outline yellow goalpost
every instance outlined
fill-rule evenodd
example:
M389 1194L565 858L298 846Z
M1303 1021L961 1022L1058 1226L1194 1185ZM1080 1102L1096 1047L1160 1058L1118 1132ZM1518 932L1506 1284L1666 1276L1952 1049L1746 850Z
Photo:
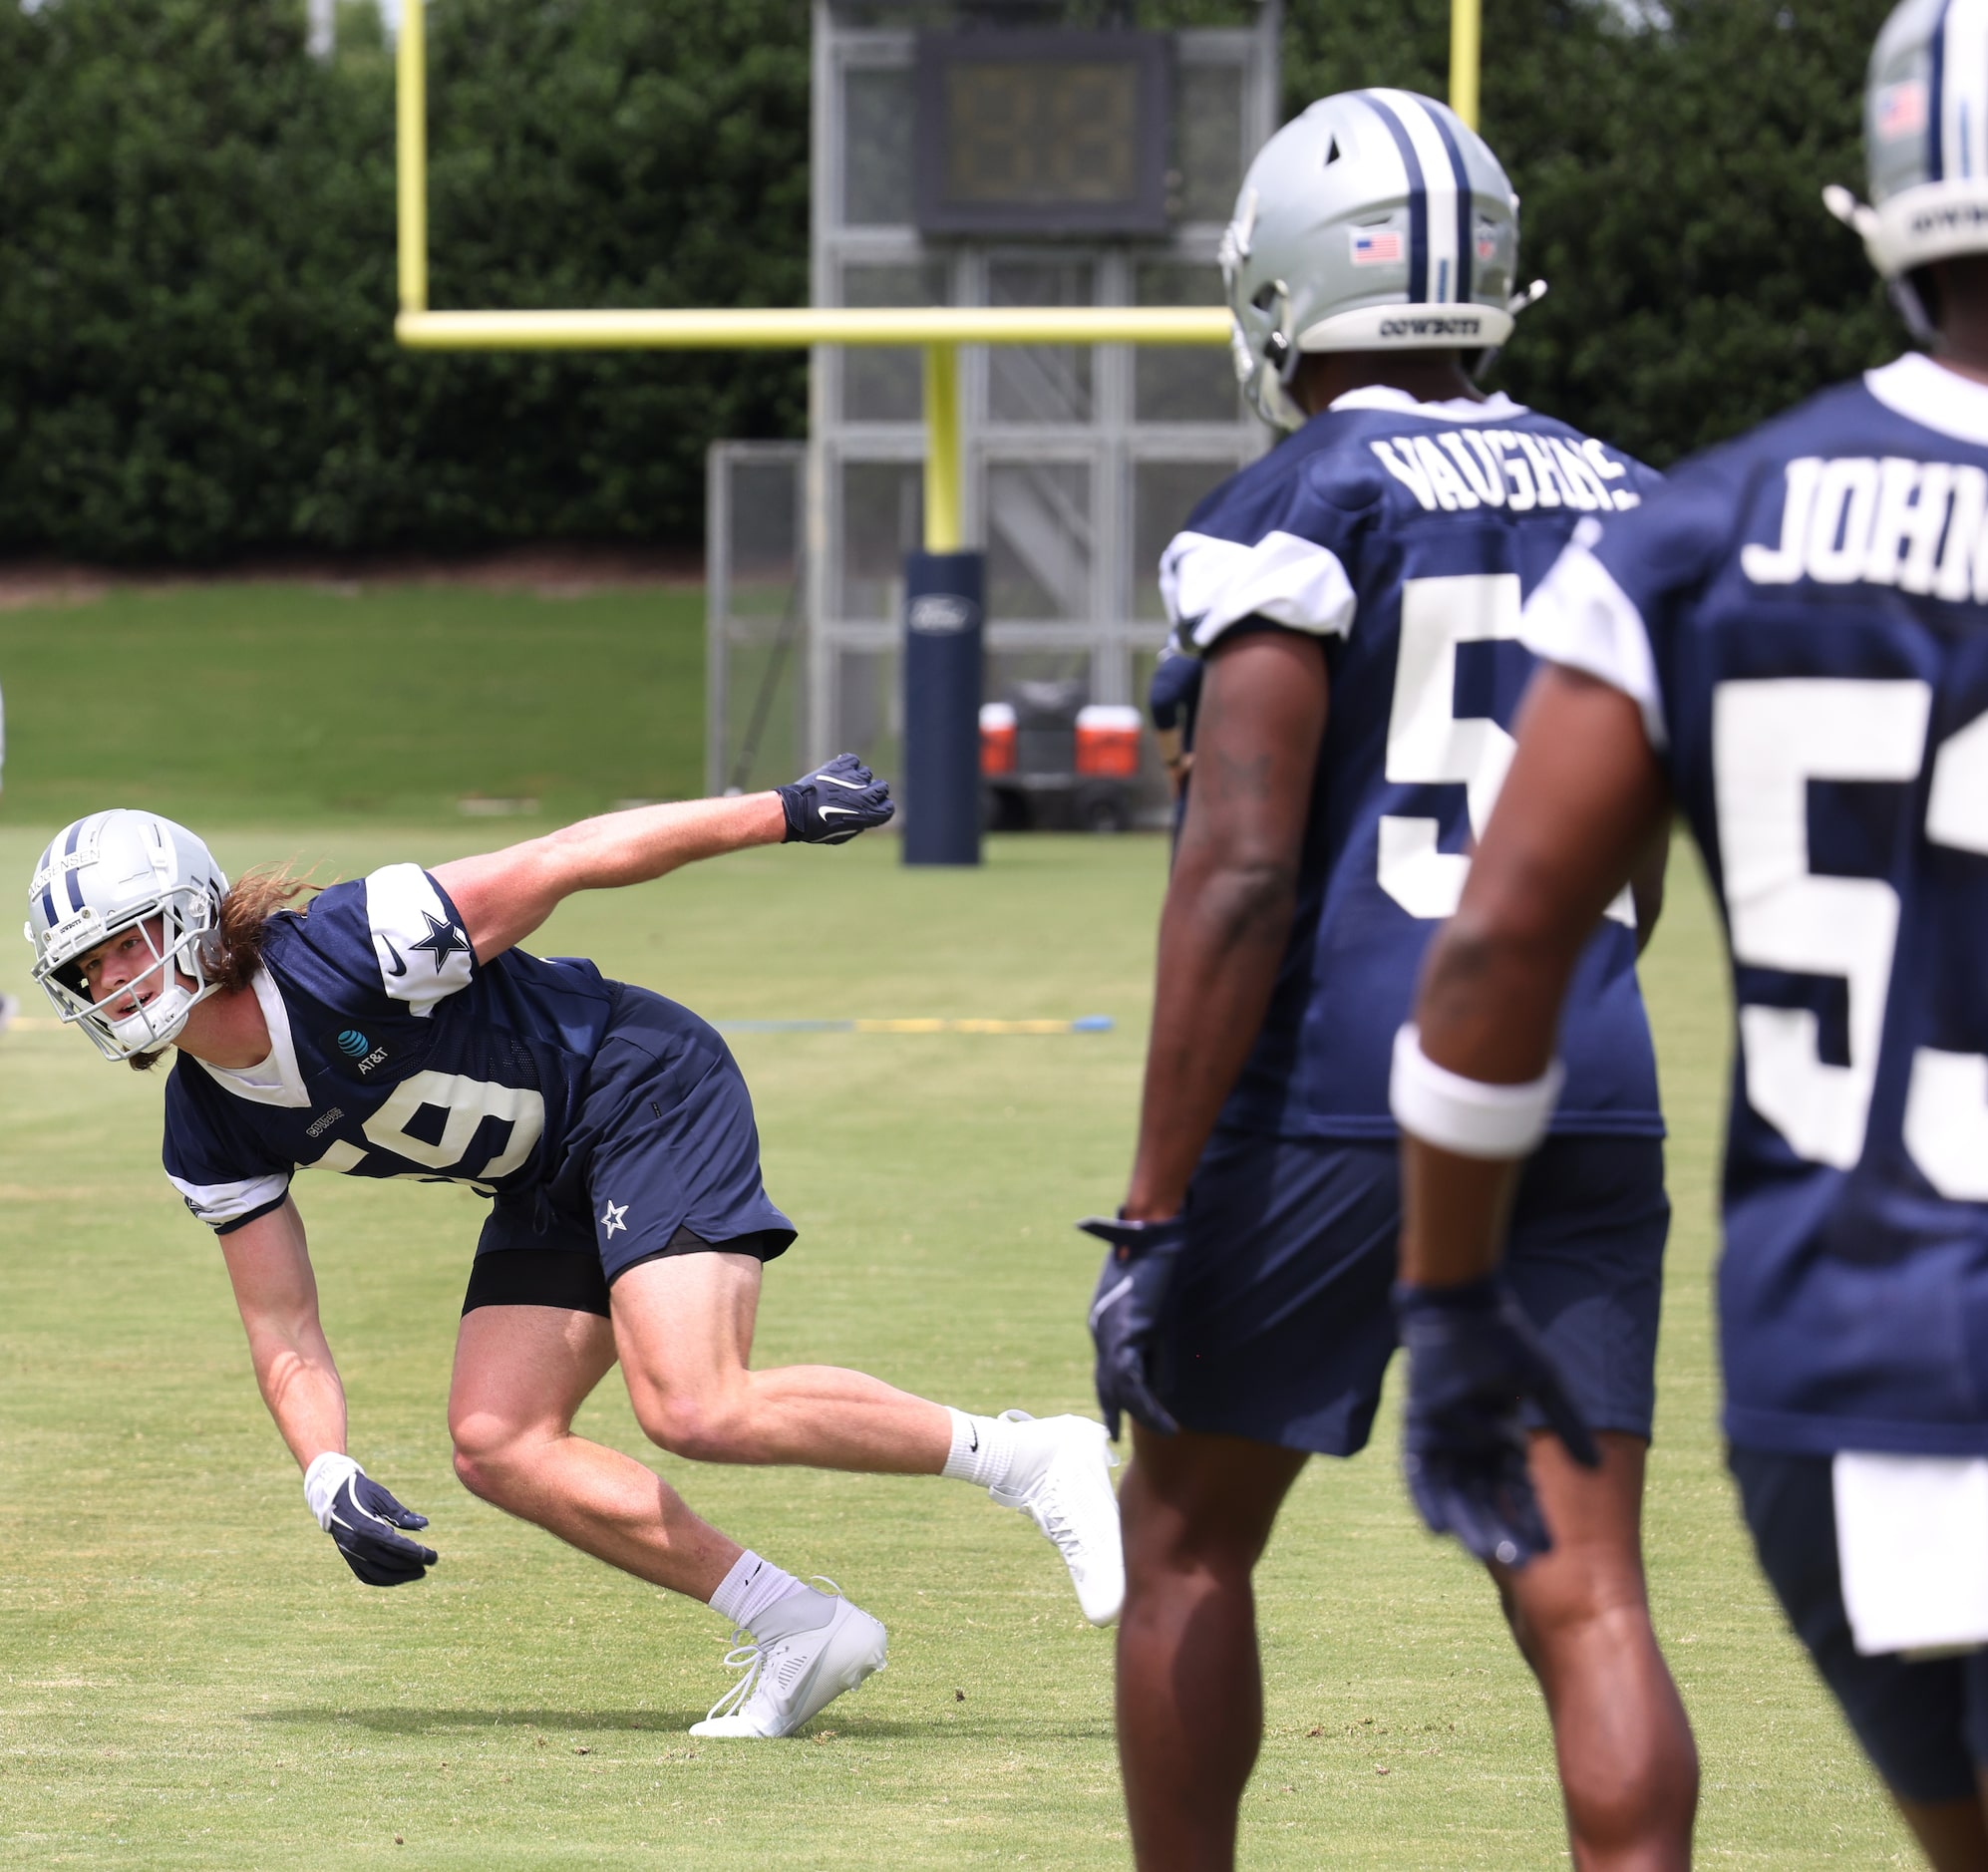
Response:
M398 341L409 348L434 350L810 348L818 345L923 347L927 445L924 497L925 550L948 553L961 548L961 460L956 353L961 345L1091 344L1225 345L1231 324L1226 308L1205 307L659 309L585 310L431 310L428 305L427 97L423 0L405 0L397 47ZM1478 117L1482 0L1452 0L1451 104L1475 128Z

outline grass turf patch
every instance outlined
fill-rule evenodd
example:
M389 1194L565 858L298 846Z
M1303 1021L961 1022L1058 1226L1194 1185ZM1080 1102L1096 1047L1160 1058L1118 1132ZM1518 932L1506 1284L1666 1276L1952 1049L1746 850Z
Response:
M359 1587L306 1516L296 1474L261 1409L211 1239L185 1216L157 1168L158 1083L103 1065L77 1036L30 1030L0 1044L0 1862L108 1866L770 1867L1110 1866L1127 1860L1111 1729L1111 1638L1084 1627L1055 1557L1022 1520L947 1482L659 1465L710 1518L796 1572L829 1574L892 1628L890 1669L817 1719L811 1740L726 1748L683 1733L725 1685L719 1620L613 1573L470 1498L452 1478L443 1412L456 1312L482 1204L465 1192L308 1177L299 1186L362 1459L433 1521L444 1564L415 1592ZM983 871L904 871L886 838L831 851L764 850L563 908L542 940L723 1017L1115 1015L1114 1034L1065 1038L749 1034L735 1043L758 1101L770 1187L804 1232L769 1277L757 1358L842 1361L974 1409L1088 1407L1087 1301L1096 1253L1069 1225L1121 1193L1132 1139L1164 847L1158 839L995 839ZM1397 1480L1390 1406L1365 1457L1306 1471L1260 1576L1269 1734L1245 1804L1244 1863L1271 1868L1553 1868L1566 1860L1546 1722L1480 1574L1417 1528ZM1655 1609L1705 1756L1701 1861L1787 1869L1912 1863L1897 1822L1760 1584L1719 1461L1709 1305L1714 1171L1728 1023L1710 906L1688 858L1646 969L1673 1124L1674 1233L1648 1514ZM316 828L300 845L350 875L400 856L437 860L489 841L458 823ZM612 1375L581 1418L584 1431L639 1454L643 1442ZM218 839L225 866L300 847L288 822ZM0 831L0 877L22 877L51 824ZM0 985L26 989L21 950Z
M370 814L431 817L455 811L462 796L538 800L545 814L576 818L624 797L686 797L702 793L703 595L695 590L615 591L565 599L448 587L393 587L349 595L322 585L250 583L115 593L91 604L0 611L0 685L4 685L8 752L0 823L56 823L111 804L147 806L191 823L305 821Z

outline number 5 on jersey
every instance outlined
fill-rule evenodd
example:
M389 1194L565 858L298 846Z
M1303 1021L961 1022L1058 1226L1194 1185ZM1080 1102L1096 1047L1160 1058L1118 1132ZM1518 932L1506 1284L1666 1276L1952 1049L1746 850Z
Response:
M1848 679L1778 679L1722 683L1713 700L1713 756L1719 834L1734 958L1758 968L1844 980L1848 1004L1847 1064L1822 1061L1819 1016L1811 1009L1742 1004L1738 1014L1748 1102L1807 1160L1850 1170L1863 1154L1893 979L1900 920L1898 892L1882 878L1815 875L1809 857L1809 786L1815 780L1910 783L1921 773L1933 695L1925 682ZM1914 1050L1903 1117L1904 1145L1931 1186L1950 1201L1988 1201L1988 1057L1921 1046ZM1988 855L1988 714L1943 741L1934 755L1925 833L1934 844Z
M1459 717L1455 711L1459 645L1463 643L1517 640L1521 613L1521 580L1513 573L1409 579L1403 583L1397 665L1387 747L1386 780L1393 784L1464 784L1473 841L1482 836L1516 749L1512 735L1490 717ZM1470 856L1439 850L1440 821L1434 816L1387 814L1378 823L1378 880L1382 889L1414 917L1431 920L1449 918L1459 906ZM1607 908L1610 919L1634 927L1634 910L1626 889Z

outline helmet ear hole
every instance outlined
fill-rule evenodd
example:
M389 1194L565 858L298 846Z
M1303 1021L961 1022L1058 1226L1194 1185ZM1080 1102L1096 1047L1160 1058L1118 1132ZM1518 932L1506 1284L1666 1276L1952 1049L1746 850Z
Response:
M1322 166L1329 167L1342 159L1342 151L1335 135L1330 139Z
M1264 282L1251 297L1250 304L1257 312L1267 315L1271 313L1284 289L1281 281L1272 280Z

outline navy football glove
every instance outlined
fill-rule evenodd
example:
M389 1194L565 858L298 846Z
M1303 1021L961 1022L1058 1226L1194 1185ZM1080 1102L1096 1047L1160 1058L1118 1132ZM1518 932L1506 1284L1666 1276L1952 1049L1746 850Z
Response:
M1404 1440L1404 1467L1415 1503L1432 1532L1454 1534L1478 1559L1516 1568L1550 1549L1551 1541L1529 1478L1523 1404L1533 1404L1577 1461L1597 1467L1600 1454L1546 1348L1502 1280L1490 1277L1454 1287L1429 1287L1398 1283L1392 1292L1400 1339L1410 1358Z
M1178 1216L1164 1221L1138 1222L1093 1216L1076 1226L1111 1245L1089 1313L1089 1324L1096 1348L1095 1384L1103 1417L1113 1440L1120 1436L1122 1410L1157 1433L1173 1434L1179 1425L1154 1393L1149 1363L1153 1342L1187 1237L1184 1219Z
M328 1453L316 1457L305 1474L305 1492L312 1511L356 1576L369 1585L387 1587L421 1580L440 1557L435 1551L407 1538L401 1530L419 1530L429 1525L426 1518L403 1507L389 1491L371 1478L347 1455Z
M887 781L877 780L854 755L845 753L798 781L778 787L788 824L784 841L833 845L845 842L864 830L887 822L895 812Z

